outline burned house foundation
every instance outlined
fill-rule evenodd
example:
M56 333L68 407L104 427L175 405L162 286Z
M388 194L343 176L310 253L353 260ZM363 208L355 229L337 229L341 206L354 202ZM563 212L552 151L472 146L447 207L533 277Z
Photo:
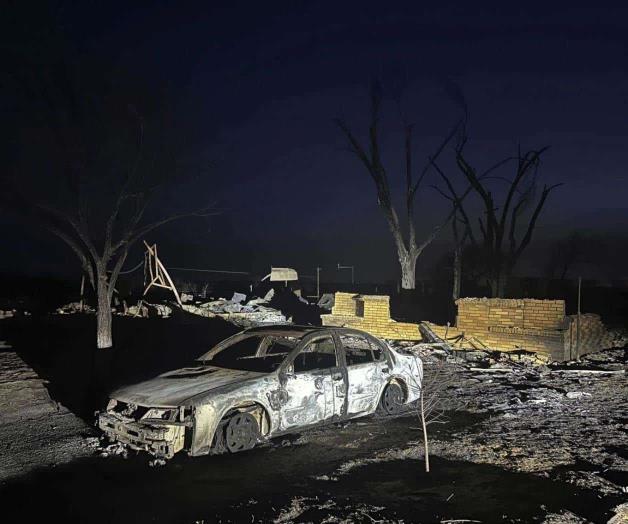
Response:
M579 315L565 315L565 300L508 299L486 298L463 298L456 301L457 313L455 326L442 326L428 324L434 333L456 347L472 347L478 349L498 349L504 351L527 350L535 353L544 358L557 361L574 359L582 355L612 346L612 337L598 315L588 313Z

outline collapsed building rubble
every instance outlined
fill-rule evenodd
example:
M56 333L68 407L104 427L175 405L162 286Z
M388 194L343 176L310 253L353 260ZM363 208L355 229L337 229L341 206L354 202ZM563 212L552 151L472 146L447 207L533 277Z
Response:
M69 314L84 313L95 313L95 309L87 304L82 302L77 301L75 302L71 302L60 307L55 310L55 314L65 315Z
M628 470L626 454L626 374L627 350L622 348L608 349L585 356L578 362L546 364L530 351L519 356L509 352L477 350L457 351L446 344L433 343L393 342L420 354L427 374L434 359L444 359L457 369L458 381L449 393L453 404L464 407L464 411L486 415L479 423L456 432L448 439L431 442L433 453L446 458L495 465L511 470L531 473L564 481L605 494L617 495L628 492L628 487L616 480Z
M245 303L246 295L236 292L230 300L223 298L202 303L190 304L183 304L182 309L190 313L207 317L218 317L243 327L250 327L256 325L268 323L284 323L288 322L285 316L279 311L268 306L275 292L271 289L263 298L254 298Z
M335 303L335 295L332 293L324 293L317 302L318 307L327 311L331 311Z

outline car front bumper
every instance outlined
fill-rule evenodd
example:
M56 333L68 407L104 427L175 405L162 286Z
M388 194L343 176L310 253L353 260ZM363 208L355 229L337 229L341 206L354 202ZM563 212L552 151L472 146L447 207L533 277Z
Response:
M135 450L145 451L157 457L170 458L184 447L185 429L184 423L155 423L131 420L116 413L106 412L99 414L98 426L111 440L120 442Z

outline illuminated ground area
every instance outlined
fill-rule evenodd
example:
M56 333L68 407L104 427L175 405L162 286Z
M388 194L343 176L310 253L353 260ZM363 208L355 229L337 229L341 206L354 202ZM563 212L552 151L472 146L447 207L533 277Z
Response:
M40 431L37 412L29 419L38 423L3 424L1 432L3 482L0 497L23 522L59 517L67 521L128 522L374 522L438 522L460 518L488 522L606 522L626 496L626 391L624 350L614 350L590 368L621 373L580 374L554 369L517 368L510 372L490 373L463 368L454 394L468 400L464 411L452 414L450 424L434 427L432 473L423 472L421 436L417 419L408 414L394 419L372 417L278 440L246 453L192 459L182 454L162 467L149 467L150 457L139 455L101 457L89 424L94 401L86 378L92 359L79 349L88 346L90 318L76 317L6 320L0 326L0 339L6 340L33 369L48 380L52 397L68 408L48 417L49 429ZM167 320L121 319L116 328L119 348L111 362L113 383L132 381L186 363L208 345L236 329L226 323L186 317ZM36 347L45 337L46 347Z

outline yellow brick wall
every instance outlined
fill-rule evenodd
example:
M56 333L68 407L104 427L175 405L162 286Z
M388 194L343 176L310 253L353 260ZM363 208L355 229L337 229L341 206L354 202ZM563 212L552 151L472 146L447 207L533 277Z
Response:
M454 337L456 332L475 339L488 347L504 350L525 349L558 359L562 359L568 346L568 335L566 331L565 308L564 301L558 300L465 298L457 300L458 313L455 331L448 330L448 338ZM439 335L445 330L441 328L435 331Z
M341 315L355 315L356 305L354 299L356 295L355 293L351 293L337 292L335 295L335 300L334 305L332 309L332 314Z
M401 340L420 340L421 336L417 324L397 322L390 318L389 296L371 295L357 295L353 293L345 293L337 292L335 296L335 303L331 314L321 315L322 325L327 326L339 326L359 329L381 338ZM356 302L362 302L364 306L364 317L356 316Z

